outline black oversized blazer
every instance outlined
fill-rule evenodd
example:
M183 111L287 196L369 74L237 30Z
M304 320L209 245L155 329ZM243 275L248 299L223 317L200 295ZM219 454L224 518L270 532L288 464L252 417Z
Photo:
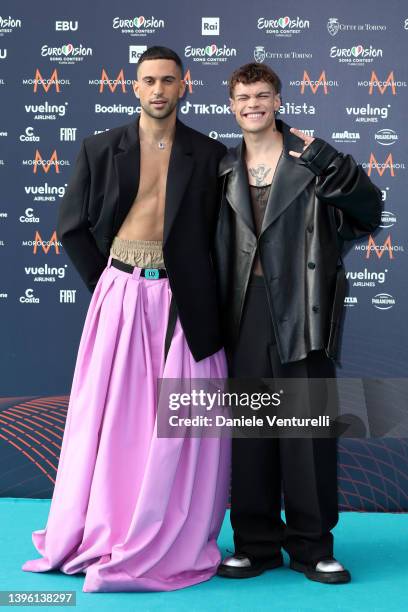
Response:
M163 245L164 260L173 294L177 305L180 321L190 349L197 362L222 348L216 293L216 287L211 252L219 204L217 174L218 163L227 150L223 145L186 126L178 119L167 174ZM70 258L89 289L93 291L103 270L106 266L112 241L122 224L138 192L140 165L139 120L129 124L86 138L83 142L67 189L60 206L57 227L57 234Z

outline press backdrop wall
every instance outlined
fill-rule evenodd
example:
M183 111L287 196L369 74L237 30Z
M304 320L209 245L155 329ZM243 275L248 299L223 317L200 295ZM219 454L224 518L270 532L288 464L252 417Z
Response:
M381 229L374 235L351 245L345 259L350 288L346 303L340 377L405 378L408 360L407 303L407 221L406 142L408 5L395 1L277 1L229 2L145 1L37 3L3 1L0 6L0 248L1 265L0 288L1 361L0 416L0 496L50 497L53 489L77 349L90 295L55 237L57 212L83 137L135 120L140 110L133 88L136 60L147 45L162 44L174 48L183 60L187 91L178 113L183 122L233 147L240 142L240 133L229 110L226 82L233 69L253 59L269 64L280 74L283 84L281 119L355 156L383 192L384 211ZM408 510L408 443L401 438L340 439L339 472L341 509Z

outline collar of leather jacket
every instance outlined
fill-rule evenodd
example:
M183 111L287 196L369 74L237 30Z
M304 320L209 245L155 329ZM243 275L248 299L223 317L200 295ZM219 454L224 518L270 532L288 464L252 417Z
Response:
M304 163L296 158L288 154L290 150L302 153L304 144L302 140L290 132L290 126L281 120L277 119L276 122L276 129L283 134L283 153L284 157L300 165L304 165ZM229 149L227 153L220 163L219 172L219 176L223 176L235 168L239 163L245 159L245 142L243 138L241 144L234 148Z
M267 203L260 236L264 233L269 227L286 209L305 188L310 182L316 178L314 173L309 169L303 160L290 155L290 150L302 153L304 145L302 140L290 132L290 126L277 119L276 123L277 129L283 133L283 153L277 165ZM245 144L244 139L241 144L234 149L230 149L220 164L219 176L224 177L223 193L235 213L240 216L251 233L255 236L255 231L250 197L245 159Z

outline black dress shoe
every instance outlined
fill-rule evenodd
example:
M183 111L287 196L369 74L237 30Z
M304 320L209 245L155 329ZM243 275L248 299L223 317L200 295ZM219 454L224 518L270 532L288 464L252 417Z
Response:
M283 565L283 559L281 553L279 556L269 559L258 560L249 558L245 554L237 553L234 556L226 557L219 566L217 572L218 576L229 578L249 578L257 576L269 569L274 569Z
M343 567L335 558L328 558L321 560L315 564L306 564L293 560L290 561L290 568L296 571L301 572L309 579L315 581L328 584L341 584L350 582L351 578L350 572Z

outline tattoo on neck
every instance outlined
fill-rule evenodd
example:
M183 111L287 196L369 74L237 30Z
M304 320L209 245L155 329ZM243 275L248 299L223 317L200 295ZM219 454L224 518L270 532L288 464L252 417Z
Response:
M271 172L271 168L263 164L259 164L253 167L249 167L248 170L251 175L255 180L256 186L263 186L267 184L266 179L267 175Z

